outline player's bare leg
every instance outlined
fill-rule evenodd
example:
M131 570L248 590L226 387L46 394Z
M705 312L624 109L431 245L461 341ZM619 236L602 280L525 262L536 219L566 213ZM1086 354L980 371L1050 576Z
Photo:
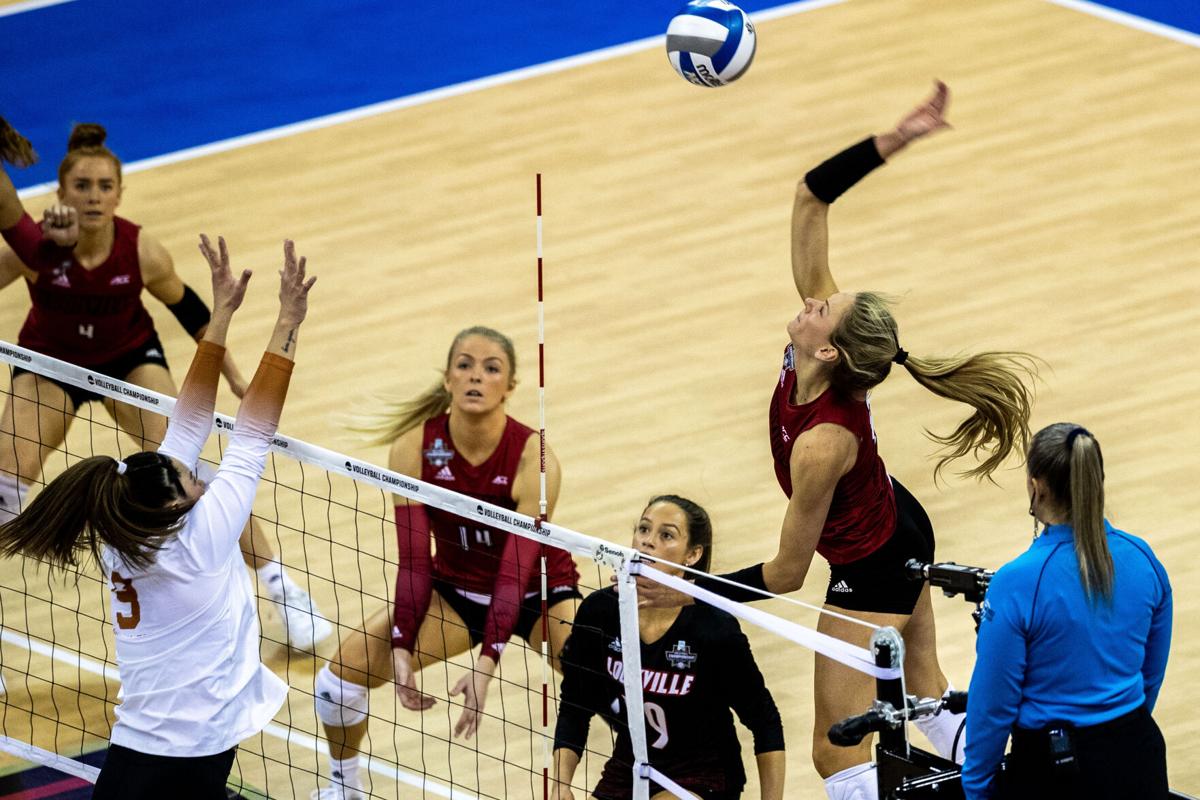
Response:
M49 455L63 443L70 423L74 418L74 405L62 388L48 380L32 373L24 373L13 379L11 393L0 416L0 523L10 520L23 508L28 488L40 476L42 467Z
M367 701L368 691L394 681L393 652L391 641L392 619L390 609L385 607L368 616L362 628L343 637L337 653L318 674L315 687L317 710L329 746L331 758L331 784L312 793L313 800L358 800L365 797L358 761L361 743L368 729ZM429 609L418 633L416 652L412 660L414 674L426 667L467 651L471 648L471 640L465 624L456 612L443 602L435 590L432 595Z

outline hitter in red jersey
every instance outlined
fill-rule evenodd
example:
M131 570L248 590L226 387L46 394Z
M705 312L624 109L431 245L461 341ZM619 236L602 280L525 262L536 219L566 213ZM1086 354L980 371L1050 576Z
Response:
M40 226L27 214L7 174L0 171L0 232L11 249L0 250L0 288L23 276L33 304L17 340L21 346L163 394L177 394L162 345L141 299L143 289L165 304L194 339L201 340L209 322L209 309L176 273L170 253L155 238L115 213L122 196L121 162L104 144L106 133L100 125L79 124L72 131L67 154L59 168L58 203L47 210ZM0 419L0 522L11 519L24 505L29 486L39 477L45 457L63 443L75 410L90 401L103 399L96 393L14 367L11 393ZM330 623L317 615L307 592L289 577L256 521L246 525L242 539L244 561L255 568L261 583L283 620L289 645L305 650L332 631ZM139 449L154 449L166 434L166 417L105 400L105 406ZM15 164L33 163L33 149L7 122L0 118L0 158ZM227 352L221 369L235 395L242 397L247 384ZM38 431L38 437L13 435L15 431Z
M867 396L898 364L931 392L970 405L975 412L950 435L937 439L949 450L938 466L967 453L986 456L969 474L987 476L1014 451L1021 453L1029 434L1030 394L1023 381L1034 369L1025 354L985 353L946 358L913 358L900 347L898 329L885 298L872 292L840 293L829 270L827 218L830 203L909 142L947 127L948 88L939 81L931 98L908 113L890 133L866 139L810 170L797 189L792 219L792 269L804 308L786 325L790 342L771 403L770 432L777 475L789 501L775 558L726 576L744 585L777 593L796 591L804 582L815 551L824 554L832 566L825 607L876 626L892 626L904 635L906 683L919 696L941 696L949 686L938 664L929 588L907 580L902 566L909 557L932 559L933 529L918 502L888 475L877 453ZM831 725L870 706L875 696L874 681L867 675L817 655L815 673L814 763L833 800L878 797L869 736L856 748L832 746L826 735ZM962 718L945 712L917 723L944 756L962 758L954 746ZM826 613L818 622L819 631L865 648L872 630ZM719 584L707 587L744 601L761 596L747 590L730 591ZM642 600L662 592L651 587Z
M364 622L365 631L345 636L336 656L318 673L315 689L317 715L322 721L331 752L331 783L314 796L339 800L363 797L357 756L367 728L367 693L393 676L402 706L420 712L433 706L436 700L417 691L414 672L482 645L474 670L456 683L450 694L463 696L464 710L455 727L455 735L470 737L476 731L490 681L505 645L514 631L535 646L541 645L538 543L396 497L399 564L393 610L379 609ZM476 327L462 331L451 345L443 380L427 393L403 406L399 417L377 427L383 441L392 441L389 464L393 470L535 517L539 511L540 442L530 429L505 414L505 401L515 386L515 352L508 338L490 328ZM578 573L568 552L547 548L549 644L556 668L576 610ZM557 458L546 448L547 515L553 512L562 478Z

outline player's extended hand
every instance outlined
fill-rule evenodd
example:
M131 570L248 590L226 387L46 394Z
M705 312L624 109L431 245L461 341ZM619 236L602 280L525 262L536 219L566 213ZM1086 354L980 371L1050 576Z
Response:
M79 225L78 214L75 208L64 204L54 204L44 211L41 226L43 235L57 246L65 248L73 248L79 240Z
M239 308L244 299L247 287L252 274L251 270L243 270L238 278L233 277L227 247L223 237L218 236L218 245L215 249L206 234L200 234L199 248L209 265L211 273L214 307L214 311L222 311L230 314Z
M243 398L248 388L248 383L232 359L231 353L227 351L222 366L222 372L233 394L239 399Z
M430 708L437 702L434 698L419 691L416 686L412 665L412 655L401 648L394 648L392 652L396 692L403 707L410 710L424 711Z
M293 240L284 240L284 263L280 273L280 316L296 324L301 323L306 317L308 292L316 281L316 276L306 277L306 258L302 256L297 259Z
M897 123L896 130L903 142L907 143L939 130L951 127L945 116L950 98L949 88L944 82L936 80L932 95L923 103L914 108Z
M481 656L475 669L461 678L449 691L451 697L462 695L463 711L454 729L454 736L470 739L478 729L495 663L489 657Z
M642 608L676 608L692 604L696 601L692 596L676 590L645 576L645 572L656 569L643 560L641 568L643 574L635 577L635 583L637 588L638 606ZM618 576L614 575L610 578L610 583L618 583Z

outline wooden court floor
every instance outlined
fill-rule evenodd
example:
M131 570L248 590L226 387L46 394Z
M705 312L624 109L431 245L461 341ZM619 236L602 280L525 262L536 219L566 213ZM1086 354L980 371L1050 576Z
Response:
M382 464L385 449L361 445L342 425L345 413L370 409L379 394L414 394L435 379L453 333L477 322L511 333L525 362L512 413L529 423L537 419L533 174L544 173L548 433L566 475L556 522L623 543L646 497L669 490L707 505L716 522L716 569L734 568L772 556L785 503L773 477L765 429L766 407L796 301L788 271L788 217L794 183L815 161L892 123L940 77L952 85L954 129L903 154L840 201L831 216L831 261L841 286L897 294L904 347L917 355L989 348L1029 350L1046 360L1034 424L1073 420L1094 431L1105 448L1110 519L1151 542L1174 582L1175 629L1169 669L1155 715L1166 735L1173 786L1200 795L1200 723L1190 709L1200 674L1200 545L1196 544L1200 426L1190 406L1197 389L1200 193L1193 174L1200 157L1200 50L1036 0L854 0L760 25L759 57L741 84L706 92L680 82L657 49L127 177L122 212L164 241L189 284L205 287L204 267L193 243L199 231L226 236L236 263L258 272L229 340L247 370L271 329L279 241L292 236L318 276L282 432ZM1025 549L1030 533L1021 470L1015 465L991 486L950 477L935 486L925 429L946 432L964 413L897 372L874 394L881 452L891 471L921 498L936 525L940 558L995 568ZM757 630L749 634L787 725L789 798L824 797L809 758L812 656ZM968 605L937 598L940 659L955 684L967 686L974 655ZM165 309L149 301L178 378L183 375L192 346ZM299 689L310 691L315 662L267 644L264 654ZM0 338L14 340L29 300L15 285L0 294ZM318 600L356 625L363 605L336 600L328 574L313 579ZM354 552L341 547L319 569L359 587ZM380 754L403 759L415 738L379 728ZM274 777L272 796L307 796L312 776ZM283 559L298 570L308 556L298 533L282 533ZM817 604L823 596L823 565L796 596ZM770 610L811 626L813 613L775 603ZM311 721L311 699L296 690L289 712ZM234 412L234 398L223 390L220 409ZM375 696L390 709L390 688Z

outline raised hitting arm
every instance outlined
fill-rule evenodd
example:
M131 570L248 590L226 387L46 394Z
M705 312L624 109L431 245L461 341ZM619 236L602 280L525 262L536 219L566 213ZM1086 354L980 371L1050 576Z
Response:
M944 115L949 102L949 88L938 80L931 96L903 117L893 130L881 135L870 137L828 159L809 172L797 187L791 223L791 251L793 276L797 290L802 298L826 299L838 290L829 266L827 220L829 205L870 172L912 141L949 126Z

